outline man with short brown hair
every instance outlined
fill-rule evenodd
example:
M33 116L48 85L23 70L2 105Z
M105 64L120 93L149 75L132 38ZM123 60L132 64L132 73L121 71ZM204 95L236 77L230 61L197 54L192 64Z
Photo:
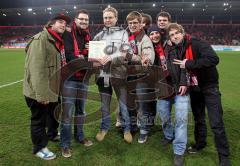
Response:
M161 42L164 47L167 41L167 35L166 30L169 23L171 23L171 16L168 12L162 11L158 13L156 17L156 23L158 27L159 29L160 27L161 38Z
M154 50L153 45L150 39L145 33L145 32L142 28L142 16L139 12L135 11L133 11L128 14L126 18L129 30L129 42L132 49L133 54L131 60L133 64L140 65L146 67L153 65L155 57L155 53ZM134 110L128 110L128 112L136 115L137 114L139 125L140 130L140 134L138 139L138 143L144 143L146 142L148 137L149 127L150 111L149 102L143 101L139 101L138 103L139 107L138 111ZM142 94L143 93L148 93L147 90L149 86L147 82L140 82L140 81L136 83L136 95L138 96ZM129 81L137 80L141 77L135 76L129 76L128 79Z
M60 131L61 131L60 138L60 144L62 152L62 157L71 157L70 144L71 146L72 124L74 124L74 136L76 141L85 146L90 146L93 144L91 140L85 138L83 128L84 123L85 119L85 105L87 97L88 85L88 80L83 80L87 70L82 70L75 73L69 78L64 82L63 92L63 98L62 96L63 104L63 110L61 122L61 126ZM79 60L83 62L88 60L88 52L89 42L91 38L89 30L89 14L87 10L82 9L78 11L72 24L71 28L71 32L66 31L63 35L63 39L65 44L66 54L66 59L68 64L76 60ZM71 97L65 95L67 94L71 94Z
M215 145L218 153L220 166L230 166L231 164L229 158L230 153L229 150L229 146L227 138L223 121L223 111L221 101L221 94L219 90L218 73L216 66L219 62L219 59L216 53L210 45L204 41L190 36L190 35L184 33L183 27L178 24L174 23L169 25L168 30L169 37L172 43L176 46L174 50L178 49L176 50L179 52L185 53L185 58L180 60L181 59L175 59L173 63L180 66L183 69L187 69L189 73L189 78L191 105L192 111L194 116L195 126L194 134L195 136L195 144L191 145L188 149L188 153L196 153L206 147L207 128L205 118L205 107L207 107L208 115L210 126L214 135Z

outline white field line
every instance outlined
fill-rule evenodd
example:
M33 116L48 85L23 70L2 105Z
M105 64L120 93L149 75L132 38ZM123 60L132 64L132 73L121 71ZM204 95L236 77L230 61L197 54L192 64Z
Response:
M6 87L16 84L23 81L24 80L20 80L10 83L2 85L0 85L0 89Z

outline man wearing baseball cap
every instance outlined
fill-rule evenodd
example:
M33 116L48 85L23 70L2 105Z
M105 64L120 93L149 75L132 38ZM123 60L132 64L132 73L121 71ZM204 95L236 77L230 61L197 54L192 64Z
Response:
M48 141L48 137L51 133L53 138L57 136L57 132L58 124L54 116L54 113L58 105L59 97L60 79L60 75L55 74L60 68L66 64L66 60L65 56L64 45L61 35L64 33L67 23L70 23L71 19L63 14L56 14L50 20L41 32L33 36L26 47L25 70L23 85L23 92L27 105L31 111L31 123L30 127L31 131L31 137L33 145L33 154L42 159L47 160L52 160L57 156L47 148ZM51 90L49 82L54 77L55 82L51 82ZM48 129L48 132L46 132L46 126ZM49 122L48 123L47 127L45 122ZM52 92L57 92L55 94Z

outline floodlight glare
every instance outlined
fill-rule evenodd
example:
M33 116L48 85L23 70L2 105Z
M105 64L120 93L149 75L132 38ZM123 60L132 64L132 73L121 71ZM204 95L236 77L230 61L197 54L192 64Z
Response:
M17 15L21 16L20 15L22 14L18 12Z
M77 9L77 7L75 6L72 8Z
M192 3L192 6L195 7L195 3Z
M47 10L49 10L49 11L53 9L50 7L48 7Z
M224 1L223 6L228 6L229 4L230 3L225 3Z
M26 9L29 11L27 12L30 12L34 9L31 8Z
M156 5L154 2L152 6L155 7Z

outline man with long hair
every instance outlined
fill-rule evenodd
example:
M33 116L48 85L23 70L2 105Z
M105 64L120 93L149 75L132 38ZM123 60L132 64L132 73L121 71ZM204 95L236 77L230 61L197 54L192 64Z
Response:
M26 102L31 111L31 137L33 145L33 154L42 159L47 160L51 160L57 156L47 148L48 140L46 129L46 123L48 114L54 118L54 112L59 99L60 83L60 75L55 74L62 66L66 65L66 60L64 47L64 43L62 38L62 34L64 33L66 26L71 20L71 19L63 14L58 14L52 18L45 27L43 31L39 33L32 37L26 48L25 69L24 79L23 84L23 93L25 97ZM51 82L51 89L49 83L52 76L57 81ZM55 94L52 93L53 90Z

